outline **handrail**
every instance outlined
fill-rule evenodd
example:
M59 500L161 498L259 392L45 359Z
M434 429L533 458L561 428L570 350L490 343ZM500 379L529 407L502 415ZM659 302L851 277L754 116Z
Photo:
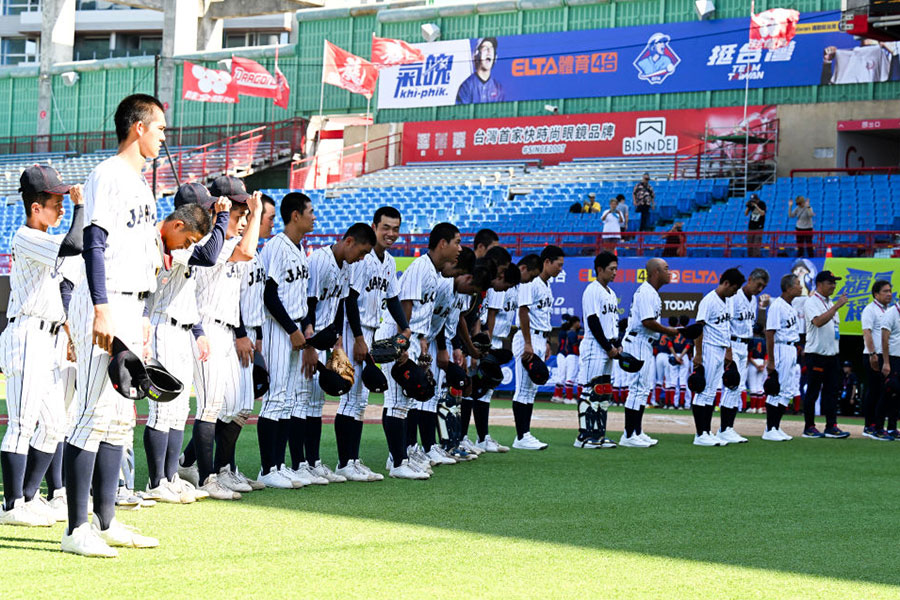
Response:
M337 161L342 165L345 158L349 156L356 156L361 154L362 174L366 173L367 155L373 151L389 147L393 143L399 143L402 139L402 133L395 132L378 138L360 142L324 153L318 154L293 161L291 165L291 181L294 182L294 174L302 170L313 169L315 174L314 181L317 187L328 187L328 182L323 186L318 185L320 175L319 170L320 164L329 164Z
M789 175L792 179L795 173L810 173L819 172L823 173L838 172L847 173L852 175L862 172L874 172L900 173L900 166L881 166L877 167L846 167L842 168L838 167L830 168L797 168L790 171Z

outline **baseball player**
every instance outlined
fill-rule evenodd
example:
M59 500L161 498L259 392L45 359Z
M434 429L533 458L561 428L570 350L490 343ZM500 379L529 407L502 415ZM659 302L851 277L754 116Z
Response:
M0 365L7 378L7 407L9 422L0 447L0 468L3 476L4 502L0 509L0 524L35 526L48 526L56 522L58 513L50 510L49 503L38 494L40 484L65 433L65 409L55 361L46 359L55 355L56 337L66 317L59 288L61 278L57 272L58 256L77 255L81 248L81 235L84 219L80 187L63 184L54 168L36 165L25 169L19 181L27 221L14 234L11 243L10 297L7 312L9 325L0 336ZM64 213L62 196L70 193L74 206L73 222L68 234L52 235L47 233L48 228L58 226Z
M383 475L374 472L359 459L363 425L369 393L362 380L362 369L385 309L401 324L400 333L408 338L411 334L398 296L399 292L396 265L393 257L388 251L398 239L402 220L400 213L393 207L385 206L377 209L373 217L372 226L376 240L373 249L359 261L351 265L350 288L344 302L345 324L342 337L345 351L355 364L354 383L349 393L341 397L335 420L335 428L346 428L348 460L347 467L352 461L354 470L366 475L369 482L383 479ZM383 420L386 435L389 427ZM340 475L348 476L339 468Z
M408 359L415 361L428 352L427 339L434 307L434 301L441 270L448 264L454 264L461 250L459 229L450 223L438 223L429 234L429 249L426 254L415 259L403 273L399 282L401 305L412 336L408 352ZM389 452L386 466L392 477L412 479L425 479L430 462L416 447L407 445L408 430L415 431L418 421L414 402L404 394L399 385L390 375L391 364L383 367L388 381L388 389L384 395L384 426ZM386 316L376 334L378 340L398 334L398 319Z
M690 353L692 346L692 341L680 333L677 335L669 338L668 349L668 357L665 367L665 377L666 407L671 409L684 408L686 400L690 402L686 396L690 393L687 389L687 381L690 371ZM676 329L679 324L679 319L672 316L669 320L669 326Z
M669 362L671 338L670 336L663 335L653 343L654 379L655 384L653 393L651 394L649 404L654 407L662 407L665 403L665 389L666 383L665 378Z
M567 358L570 352L568 334L573 325L574 315L564 314L561 318L561 324L558 336L558 340L556 360L557 366L555 373L554 392L551 398L551 403L564 403L567 377Z
M579 432L574 443L575 447L591 449L598 448L616 448L616 443L606 437L607 410L612 400L612 386L611 377L613 360L622 350L617 344L618 299L614 291L609 287L616 277L618 265L617 257L611 252L603 251L594 258L594 271L596 279L586 287L582 297L582 310L587 326L580 348L579 383L581 390L578 406ZM592 399L592 393L599 386L599 398Z
M553 305L553 295L550 287L549 280L559 275L563 269L565 255L562 249L551 244L543 249L540 256L542 267L541 274L529 283L519 286L518 307L519 330L513 338L512 350L515 358L515 368L516 386L513 398L513 410L516 432L513 448L527 450L542 450L549 446L530 433L530 427L534 401L538 388L528 375L525 365L534 356L543 361L549 352L549 335L552 327L550 322Z
M900 438L900 433L897 429L898 411L898 391L897 378L900 373L900 303L895 303L886 310L881 322L882 354L883 365L881 373L884 378L885 411L887 415L888 429L885 433L895 440Z
M882 359L882 321L891 303L892 293L891 283L886 280L877 280L872 287L873 300L864 309L861 316L861 323L864 341L864 351L868 364L868 388L864 404L864 436L881 441L890 441L890 437L884 429L886 410L884 387L884 379L880 374L883 366Z
M711 422L717 391L722 383L722 379L726 368L736 369L731 343L732 330L731 317L727 301L736 294L745 281L745 277L737 269L731 268L723 272L715 289L706 294L699 304L696 320L703 328L696 345L696 351L693 363L696 369L702 366L706 385L702 392L695 395L692 402L692 411L696 429L696 433L693 444L697 446L723 446L733 442L739 442L736 435L711 435ZM722 403L722 432L733 424L734 418L730 411L737 412L737 407L727 406ZM737 397L739 402L740 396L738 391Z
M375 231L366 223L355 223L345 233L341 241L313 252L310 258L310 277L307 291L308 317L312 332L317 333L326 327L332 326L340 333L343 329L343 300L349 292L352 265L371 252L376 242ZM315 370L318 361L325 362L325 352L308 346L302 350L302 370L298 394L299 401L293 415L304 421L303 438L306 462L310 465L314 474L333 483L348 481L345 476L334 473L320 458L322 419L325 395L318 383L318 375ZM347 468L349 461L349 445L353 444L355 436L348 428L343 427L345 420L336 421L335 431L339 457L338 468L342 467L357 481L368 481L368 474ZM334 348L342 348L342 342L339 335ZM292 446L292 459L295 452Z
M749 362L749 348L752 342L753 328L757 318L757 295L763 291L769 282L768 272L760 268L752 270L747 281L739 291L727 298L726 303L730 317L730 342L732 355L739 377L739 384L734 390L724 385L720 402L721 416L720 429L716 436L724 439L730 443L743 443L748 440L737 433L733 427L737 412L743 408L742 396L746 393Z
M652 342L661 335L675 336L679 331L660 324L661 302L658 290L670 281L669 266L663 259L653 258L646 263L646 279L638 288L633 297L622 347L624 351L643 361L643 366L637 373L625 373L627 396L625 400L625 430L619 442L619 446L645 448L657 444L656 440L642 432L641 422L644 410L655 383L653 370L654 366Z
M269 487L283 487L285 478L295 487L312 484L328 484L327 480L314 476L302 456L302 423L299 417L292 417L297 400L300 372L300 351L306 344L306 335L311 335L312 329L304 324L307 314L307 292L309 280L309 268L306 254L301 244L303 237L314 229L315 219L314 208L309 197L302 193L292 192L283 197L279 210L284 224L284 230L272 238L260 252L259 261L266 274L264 293L266 319L263 328L263 351L269 371L269 389L263 398L257 426L261 465L258 480ZM292 434L296 440L292 446L293 468L285 465L286 446Z
M196 412L192 438L180 459L179 476L200 487L214 499L229 500L241 498L241 492L252 492L250 485L237 482L226 464L231 453L230 443L220 435L228 423L238 417L242 408L239 401L240 367L235 346L235 329L240 324L239 299L244 263L252 259L256 251L261 214L260 193L248 194L241 179L222 175L211 184L209 191L213 197L227 197L231 202L229 221L223 246L214 266L198 269L196 285L197 306L203 330L208 340L209 351L204 361L203 347L194 344L193 378L197 399Z
M491 348L503 348L505 338L509 338L518 308L519 286L528 284L541 274L542 264L539 255L529 254L519 260L518 267L520 275L520 283L502 291L492 288L488 290L485 301L487 309L484 320L484 329L491 337ZM489 390L473 404L473 413L477 436L476 446L487 452L507 452L509 448L496 442L489 434L489 411L493 390Z
M765 339L754 335L749 346L748 353L748 362L746 379L750 408L746 411L751 414L762 413L765 396L763 386L766 376L765 363L766 365L765 344Z
M776 377L780 390L777 396L766 395L766 430L761 439L768 441L788 441L793 439L781 429L780 425L785 409L798 392L799 381L794 375L794 369L797 365L800 336L799 319L796 309L791 304L802 292L799 276L792 274L782 276L780 283L781 295L772 302L767 310L766 323L766 347L767 361L766 365L768 377Z
M71 326L78 366L77 419L69 433L64 453L69 520L61 545L63 551L88 556L117 556L114 546L157 547L158 541L120 524L115 518L115 500L124 445L133 435L134 405L110 386L107 371L114 336L140 356L145 340L142 330L143 301L156 287L156 272L161 266L156 219L156 199L141 173L147 159L155 158L164 139L165 120L162 104L151 96L137 94L125 98L117 108L114 119L119 146L117 154L101 162L90 174L85 185L84 257L86 277L73 293L70 305ZM88 499L92 493L94 522L88 525Z

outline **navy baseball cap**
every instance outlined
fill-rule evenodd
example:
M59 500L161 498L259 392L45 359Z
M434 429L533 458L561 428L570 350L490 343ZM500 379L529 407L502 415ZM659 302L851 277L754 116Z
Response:
M174 198L174 207L176 208L188 204L200 204L204 209L209 209L215 204L216 200L204 185L196 183L187 183L180 186Z
M823 270L816 275L815 282L817 284L823 282L828 282L835 283L843 278L837 277L829 270Z
M209 191L212 196L217 197L226 196L233 202L246 203L250 196L247 192L244 184L242 180L236 177L224 175L217 177L209 187Z
M37 164L25 169L20 178L20 187L18 191L21 193L27 192L36 193L67 194L72 186L63 183L56 169L50 166Z

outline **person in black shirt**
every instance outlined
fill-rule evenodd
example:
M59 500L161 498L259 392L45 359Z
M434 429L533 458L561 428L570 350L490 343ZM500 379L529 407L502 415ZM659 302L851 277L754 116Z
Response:
M765 224L766 206L765 202L760 199L758 195L752 194L746 205L745 211L745 215L749 215L748 232L747 236L748 252L748 257L761 257L762 230Z
M852 364L848 361L843 361L842 380L840 395L840 410L842 415L849 416L856 415L859 411L858 393L859 383L857 376L852 371Z

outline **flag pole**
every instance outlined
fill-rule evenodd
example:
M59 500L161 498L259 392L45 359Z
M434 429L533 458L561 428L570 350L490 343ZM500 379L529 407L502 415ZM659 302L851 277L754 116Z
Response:
M325 56L327 48L327 40L325 40L325 46L323 46L323 65L322 78L320 90L320 102L319 111L320 123L323 114L324 100L325 71L326 66L325 63Z
M747 63L745 70L745 90L743 116L743 121L745 129L744 171L744 197L746 197L748 189L749 153L749 129L748 114L749 92L749 83L750 63ZM750 15L750 27L748 30L748 42L750 44L753 24L753 18L755 10L755 0L751 0Z
M365 134L363 148L362 173L367 173L366 169L367 153L369 138L369 125L371 105L371 97L367 97L367 104L365 126Z

